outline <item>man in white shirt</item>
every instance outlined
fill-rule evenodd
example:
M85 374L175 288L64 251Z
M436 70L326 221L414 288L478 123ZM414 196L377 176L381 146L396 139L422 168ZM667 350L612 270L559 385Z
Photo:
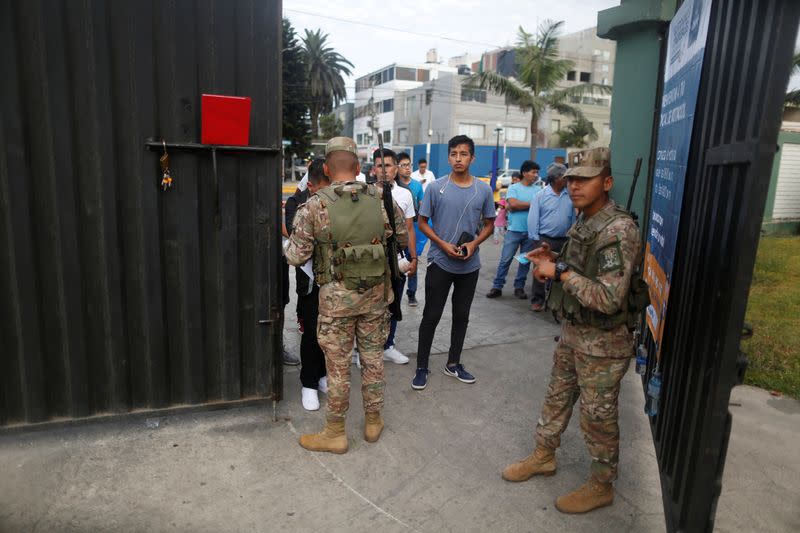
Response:
M428 170L428 164L426 159L422 158L418 160L418 169L411 174L411 178L421 183L423 187L423 191L427 188L428 184L433 183L436 178L433 172Z
M383 163L381 163L381 150L375 150L373 157L374 164L373 171L377 179L377 185L385 187L391 187L392 198L403 213L409 235L408 250L416 250L413 222L416 215L412 196L410 191L395 184L398 169L397 162L397 156L393 150L383 149ZM405 275L399 280L392 281L396 301L388 307L391 313L390 324L390 331L384 347L384 360L388 360L398 364L407 364L410 359L394 347L394 338L398 321L403 319L400 308L405 280ZM416 254L412 254L410 261L410 269L405 274L412 275L416 272L417 264Z

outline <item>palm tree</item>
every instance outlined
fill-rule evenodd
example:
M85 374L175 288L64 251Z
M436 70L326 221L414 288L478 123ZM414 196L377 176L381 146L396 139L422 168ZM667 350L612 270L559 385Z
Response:
M582 148L592 141L597 140L598 134L591 122L584 117L580 117L574 122L563 129L556 132L559 138L559 145L564 148L572 147L573 148Z
M537 37L527 32L520 26L518 30L517 46L515 52L519 79L507 78L495 72L484 72L476 73L466 80L465 85L486 89L506 97L507 104L516 106L524 112L531 111L531 158L535 160L536 150L536 142L539 135L538 122L548 108L561 114L579 118L583 117L582 110L570 104L571 98L592 94L609 94L612 90L607 86L590 83L586 83L559 89L559 84L574 67L574 62L558 57L558 36L564 23L560 21L545 20L539 28Z
M343 75L350 76L353 64L327 45L328 34L324 34L318 29L313 32L306 29L305 35L302 39L308 87L309 103L312 135L316 137L318 133L318 122L320 114L332 111L333 107L346 99L346 90Z
M800 107L800 90L796 89L787 93L785 97L785 105L791 107ZM792 70L791 74L794 75L800 74L800 52L796 52L793 58L792 66Z

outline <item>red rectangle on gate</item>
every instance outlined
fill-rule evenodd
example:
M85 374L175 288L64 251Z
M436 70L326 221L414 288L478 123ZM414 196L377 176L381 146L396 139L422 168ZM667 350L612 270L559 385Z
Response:
M247 146L249 142L251 97L243 97L203 94L201 98L201 144L208 144Z

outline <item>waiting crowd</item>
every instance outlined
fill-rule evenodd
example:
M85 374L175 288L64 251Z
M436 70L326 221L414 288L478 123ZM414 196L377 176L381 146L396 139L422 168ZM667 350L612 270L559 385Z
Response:
M479 246L493 235L504 244L489 298L500 297L513 260L518 260L513 296L526 300L525 283L533 263L532 311L553 310L563 330L555 351L551 380L536 430L536 448L530 456L503 469L505 480L524 481L535 475L554 475L556 468L555 453L576 401L581 398L581 426L593 461L590 479L584 486L558 499L555 506L564 513L584 512L613 503L618 454L617 402L619 385L633 354L632 317L639 314L629 306L631 277L639 255L639 232L632 218L608 197L613 184L608 149L596 149L570 154L570 162L556 161L548 166L543 185L536 161L525 161L517 179L497 201L490 186L469 173L475 151L473 140L460 134L448 142L449 175L436 179L422 159L413 174L410 155L380 148L373 153L369 179L361 174L355 142L338 136L327 143L324 158L313 160L296 193L285 202L285 279L289 264L296 266L297 321L302 333L300 349L302 404L308 410L319 410L319 393L327 394L326 427L319 433L300 436L300 445L312 451L346 453L345 415L349 407L351 364L360 367L365 441L376 442L383 429L384 360L403 365L410 361L394 343L404 293L409 307L417 306L417 265L428 241L423 313L420 323L412 390L427 388L432 343L452 286L452 322L447 360L441 371L467 385L477 381L462 363L462 351L481 265ZM399 253L386 253L396 245Z

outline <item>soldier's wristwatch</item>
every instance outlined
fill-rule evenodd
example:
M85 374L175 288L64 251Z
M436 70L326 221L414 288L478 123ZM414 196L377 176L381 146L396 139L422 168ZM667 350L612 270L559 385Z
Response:
M561 282L561 275L565 272L570 268L568 264L564 262L557 262L555 268L555 275L554 280Z

